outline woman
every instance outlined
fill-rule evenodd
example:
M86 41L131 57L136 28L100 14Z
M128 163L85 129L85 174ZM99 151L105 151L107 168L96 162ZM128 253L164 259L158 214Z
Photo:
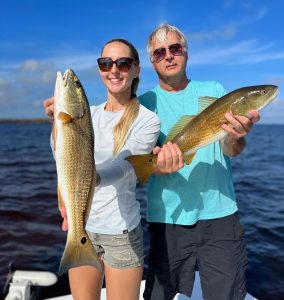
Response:
M74 299L80 299L89 300L100 299L100 294L104 275L108 300L132 300L139 299L140 284L143 272L143 233L140 223L140 206L135 197L136 178L133 168L124 158L132 154L142 154L151 152L156 142L159 133L160 123L156 115L139 104L136 95L139 79L139 57L137 51L131 43L122 39L115 39L106 43L103 48L98 63L100 75L107 89L107 101L96 107L91 107L92 118L95 136L95 156L97 173L99 177L90 214L86 225L86 229L103 266L104 274L92 266L82 266L69 269L69 278L71 290ZM46 100L44 104L46 112L49 116L52 111L52 100Z

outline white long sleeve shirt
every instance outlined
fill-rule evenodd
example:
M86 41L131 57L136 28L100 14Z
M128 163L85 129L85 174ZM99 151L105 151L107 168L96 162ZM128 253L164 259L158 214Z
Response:
M128 136L125 145L117 156L113 157L113 129L122 116L124 111L110 112L104 110L106 103L95 107L91 107L92 118L95 140L95 155L96 171L100 175L101 181L100 185L96 187L89 217L86 226L87 230L95 233L110 234L121 234L127 230L130 231L136 227L140 221L140 205L136 198L136 176L134 170L129 162L124 159L128 156L135 154L143 154L150 153L156 143L159 134L160 126L160 122L157 116L140 104L139 114L129 130Z

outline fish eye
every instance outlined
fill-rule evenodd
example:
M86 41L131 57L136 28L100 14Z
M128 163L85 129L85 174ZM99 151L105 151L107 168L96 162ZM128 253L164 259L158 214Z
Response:
M81 88L81 84L80 81L76 80L75 79L75 84L77 88Z
M267 91L266 90L262 90L260 91L261 95L266 95L267 93Z

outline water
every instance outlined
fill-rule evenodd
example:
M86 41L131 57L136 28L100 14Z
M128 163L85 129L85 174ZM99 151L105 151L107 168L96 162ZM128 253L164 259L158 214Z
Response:
M8 264L11 260L19 267L27 269L46 270L56 272L58 267L65 243L65 234L60 230L61 220L57 206L56 183L56 175L55 166L49 146L49 137L51 126L47 124L0 124L0 271L0 295L8 269ZM247 278L248 291L259 299L268 300L284 299L284 158L283 150L284 146L284 125L259 125L254 127L248 139L248 144L242 155L233 159L234 179L241 219L245 229L245 234L249 259ZM69 290L65 275L55 287L63 294ZM140 188L138 194L141 200L142 214L145 217L145 189ZM149 246L145 221L143 218L143 226L145 230L145 246L146 252Z

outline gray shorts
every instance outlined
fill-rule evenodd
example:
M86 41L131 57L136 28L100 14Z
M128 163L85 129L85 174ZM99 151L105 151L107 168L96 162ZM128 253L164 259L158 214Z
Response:
M127 233L114 235L93 233L89 231L87 231L89 237L98 255L104 262L104 263L113 268L120 269L132 268L136 267L143 266L144 259L143 236L143 231L140 223L136 228L131 231Z

